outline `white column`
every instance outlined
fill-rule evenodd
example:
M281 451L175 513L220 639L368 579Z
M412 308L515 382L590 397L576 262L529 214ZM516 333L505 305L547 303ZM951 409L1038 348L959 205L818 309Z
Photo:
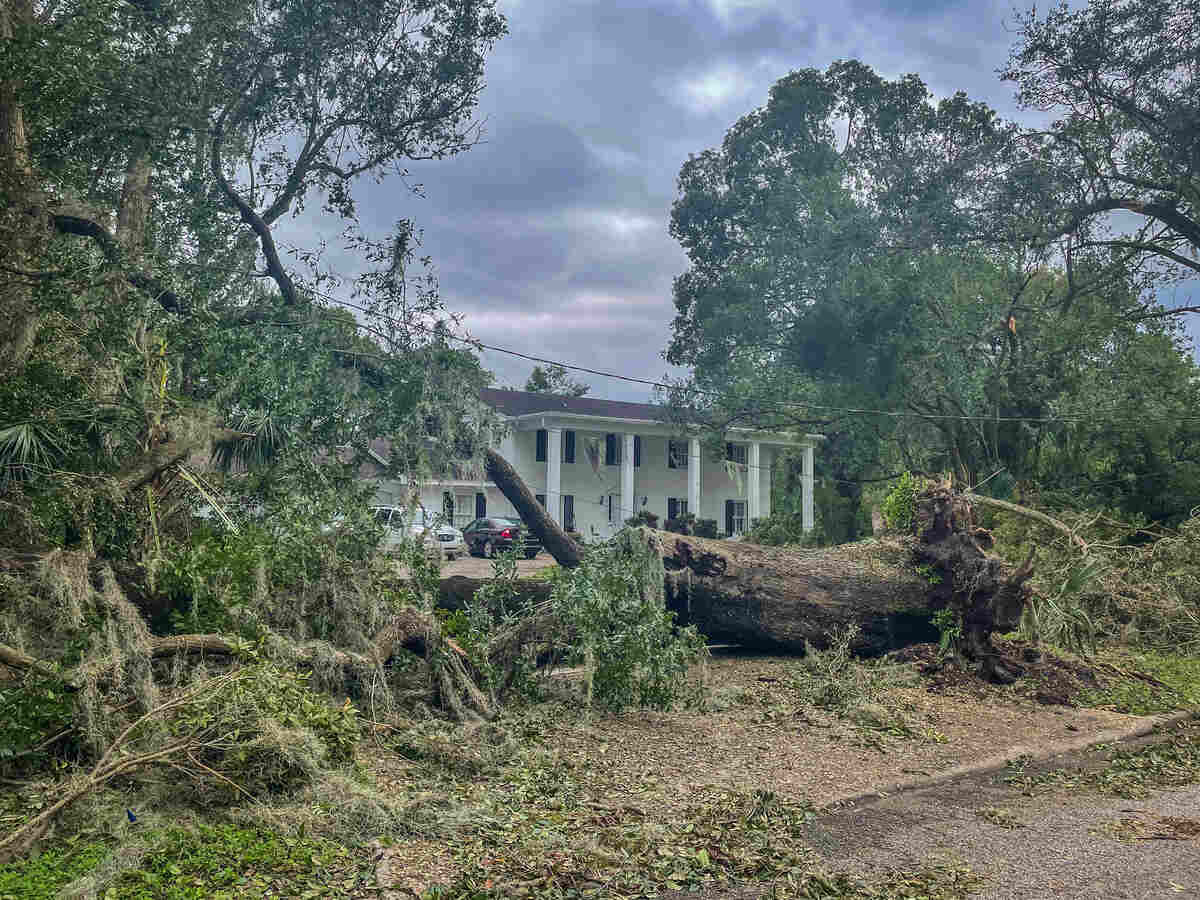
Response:
M760 463L761 455L759 442L751 442L748 447L747 462L747 519L746 524L747 530L751 527L753 522L761 517Z
M561 429L547 429L547 459L546 500L547 510L553 521L561 526L562 522L561 507L561 475L562 433Z
M621 505L620 522L634 515L636 511L634 497L634 434L624 434L621 462Z
M814 492L814 452L812 444L803 448L801 481L802 487L802 529L807 532L812 530L814 526L813 496Z
M750 529L752 523L758 518L762 518L762 492L761 488L762 482L758 479L758 475L761 471L758 464L762 457L762 445L753 439L746 455L746 530Z
M701 498L701 459L700 442L698 438L690 438L689 443L688 468L688 512L697 518L701 518L700 506Z
M774 453L768 449L767 453L761 455L766 461L761 464L762 480L761 484L763 488L760 503L760 516L765 519L771 515L772 507L771 497L772 491L772 467L774 459Z

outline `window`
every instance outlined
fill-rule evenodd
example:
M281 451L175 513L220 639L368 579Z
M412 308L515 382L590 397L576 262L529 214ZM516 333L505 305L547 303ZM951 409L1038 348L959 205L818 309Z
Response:
M387 527L390 515L392 511L390 507L379 507L374 510L375 520L377 524L383 527Z
M562 497L562 526L565 531L575 531L574 502L573 495L564 494Z
M729 441L726 445L726 460L745 466L748 462L748 447L744 444L735 444Z
M686 499L680 498L668 498L667 503L667 519L672 520L680 518L688 514L688 503Z
M605 465L611 466L620 464L621 459L619 435L611 433L605 434Z
M621 520L620 499L620 495L614 494L609 494L607 499L608 505L608 522L613 525L620 524Z
M725 523L727 535L735 535L744 533L746 525L746 501L727 500L725 504Z
M634 467L640 467L641 463L641 437L635 434L634 439Z
M689 441L685 440L668 440L667 447L667 464L668 468L677 469L688 469L689 447Z
M536 443L535 460L538 462L547 462L547 453L548 435L546 429L538 429L536 433Z
M563 432L563 440L564 444L563 451L563 461L571 464L575 463L576 443L576 433L572 430L567 430Z

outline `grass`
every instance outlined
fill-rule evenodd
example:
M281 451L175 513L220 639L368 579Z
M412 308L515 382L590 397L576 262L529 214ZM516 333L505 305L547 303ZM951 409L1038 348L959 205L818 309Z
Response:
M1161 686L1133 677L1110 678L1103 688L1082 693L1079 698L1079 705L1112 710L1133 715L1152 715L1190 708L1200 709L1200 657L1175 655L1157 652L1138 653L1115 651L1107 651L1099 657L1099 661L1120 671L1144 673L1161 682Z
M1003 781L1020 788L1027 794L1056 789L1074 789L1093 790L1123 798L1143 798L1153 790L1200 783L1200 719L1194 719L1170 730L1168 739L1134 749L1117 751L1110 756L1105 766L1095 771L1058 769L1042 773L1027 773L1024 760L1013 764Z

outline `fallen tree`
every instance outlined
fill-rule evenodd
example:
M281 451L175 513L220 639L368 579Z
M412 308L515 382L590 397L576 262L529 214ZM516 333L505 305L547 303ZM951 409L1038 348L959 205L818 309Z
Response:
M742 542L708 540L660 532L646 534L660 545L664 564L666 601L684 623L696 625L707 637L766 649L803 652L808 645L821 646L834 628L857 625L854 651L870 655L939 637L935 614L959 654L978 664L982 675L994 681L1011 682L1020 676L993 649L991 635L1016 629L1029 598L1030 561L1015 569L991 551L991 534L976 526L970 497L944 484L932 485L916 497L910 532L886 538L819 550L762 547Z
M1007 683L1020 676L993 651L991 635L1016 629L1029 598L1030 560L1016 570L992 552L991 534L976 525L972 504L991 500L953 490L949 483L932 484L916 497L909 531L882 539L823 549L758 546L741 541L713 540L641 528L642 537L663 559L665 602L683 624L693 624L711 640L727 641L762 649L803 653L808 645L823 646L831 630L856 624L855 652L876 655L914 643L938 639L941 631L932 621L937 613L957 652L978 665L982 676ZM579 565L579 548L535 500L516 472L494 452L488 454L488 472L542 543L565 569ZM1005 502L1004 509L1041 520L1045 515ZM467 585L459 583L455 596L464 603Z

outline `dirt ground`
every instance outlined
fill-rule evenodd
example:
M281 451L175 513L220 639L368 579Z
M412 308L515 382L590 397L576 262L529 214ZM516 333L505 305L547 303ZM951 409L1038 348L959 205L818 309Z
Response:
M863 796L898 790L988 759L1011 758L1105 739L1105 733L1147 723L1151 720L1107 711L1046 704L1013 691L951 692L925 678L890 690L885 704L904 728L862 724L796 703L796 677L802 677L796 658L717 653L702 672L709 688L705 706L664 713L641 710L620 715L584 714L541 722L538 743L553 757L554 777L575 783L581 804L626 811L635 821L667 821L682 815L696 797L721 789L745 793L762 790L789 801L824 809L817 822L853 822L853 810L842 806L864 803ZM385 885L426 885L453 870L448 846L413 840L389 848L381 862ZM912 849L944 850L969 812L935 813L932 807L922 813L933 826L912 826L930 841L913 840ZM841 841L852 858L851 830L834 831L823 844L820 832L813 832L813 847L837 867L848 868L836 851ZM376 775L383 783L404 784L412 774L396 769L394 756ZM504 784L488 787L486 777L474 780L467 793L492 791ZM996 897L1057 896L1036 892ZM906 826L895 824L894 834L903 835ZM905 863L898 856L891 867Z
M713 693L709 709L663 713L641 711L595 719L589 727L574 726L548 736L546 740L583 765L604 768L617 784L627 783L632 798L646 780L670 787L683 799L699 786L770 790L784 797L821 806L877 789L919 780L1011 750L1013 756L1078 740L1147 720L1114 712L1045 705L1023 697L984 699L931 693L924 684L894 689L890 701L914 727L911 736L861 728L835 718L798 713L790 702L788 682L796 661L787 657L715 655L705 673Z

